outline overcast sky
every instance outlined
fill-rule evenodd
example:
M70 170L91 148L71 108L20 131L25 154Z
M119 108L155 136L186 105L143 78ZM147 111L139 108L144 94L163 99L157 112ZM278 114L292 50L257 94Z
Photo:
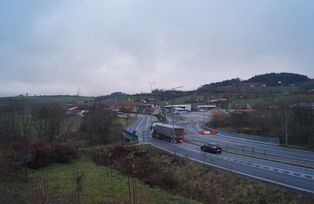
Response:
M238 77L246 79L258 74L273 72L290 72L304 74L314 78L314 1L310 0L202 0L110 0L55 0L51 1L35 0L0 0L0 96L10 96L20 94L77 94L80 86L80 95L103 95L118 91L129 93L150 92L149 82L157 82L152 88L167 89L177 86L184 86L183 90L195 89L204 84Z

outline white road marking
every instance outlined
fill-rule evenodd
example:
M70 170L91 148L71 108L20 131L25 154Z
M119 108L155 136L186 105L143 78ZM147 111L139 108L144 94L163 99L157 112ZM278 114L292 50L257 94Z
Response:
M139 128L142 126L143 120L144 122L145 117L142 117L140 123L137 125L136 130L137 132L141 132Z
M215 158L224 160L252 167L275 172L288 175L305 179L313 180L314 182L314 175L306 174L299 172L283 169L279 168L275 168L268 166L251 162L247 162L242 160L235 159L219 155L210 155L211 157L215 157ZM202 153L202 152L198 150L192 149L187 148L176 145L174 146L179 147L186 150L191 151L198 153Z
M237 159L235 159L219 155L217 155L207 154L207 155L215 158L224 160L252 167L257 168L268 171L275 172L281 174L287 175L300 178L309 180L314 181L314 175L306 174L299 172L273 167L255 163L253 162L249 162ZM213 163L204 162L200 160L189 157L189 159L202 163L203 163L214 166L218 168L230 171L261 180L267 181L273 183L299 190L306 191L304 192L314 193L314 191L312 191L281 183L282 182L277 182L249 174L240 172L227 168L226 168L212 164ZM205 153L195 149L192 149L180 146L174 144L174 147L178 147L189 151L195 152L200 154ZM152 143L148 142L150 144L158 148L170 153L174 154L174 152L163 148L156 145ZM136 129L137 131L144 121L145 117L143 117L139 124L138 124ZM176 153L179 156L187 158L187 155L184 155ZM190 129L192 124L188 124L188 129ZM146 124L148 124L148 120L146 120ZM169 144L170 143L164 142L165 143Z
M229 168L222 167L211 163L206 162L196 159L189 157L188 159L201 163L208 165L213 166L217 168L229 171L242 175L260 180L270 182L268 183L272 183L290 188L313 194L314 194L314 191L308 190L303 188L297 187L279 182L271 180L256 176L246 173L241 172L234 170L233 170ZM172 154L174 154L174 152L170 151L152 143L149 144L151 145L162 150ZM175 154L179 156L181 157L186 158L188 156L177 153Z

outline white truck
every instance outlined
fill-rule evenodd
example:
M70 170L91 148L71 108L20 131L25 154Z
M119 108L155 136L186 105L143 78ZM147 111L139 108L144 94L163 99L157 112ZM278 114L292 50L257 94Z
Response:
M183 142L184 136L184 128L183 128L179 126L174 126L169 124L159 123L153 123L151 129L152 127L152 136L155 138L162 139L168 142L175 142L179 143Z

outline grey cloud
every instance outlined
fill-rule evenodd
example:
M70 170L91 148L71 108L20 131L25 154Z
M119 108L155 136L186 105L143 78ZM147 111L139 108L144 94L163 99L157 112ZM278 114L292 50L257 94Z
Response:
M193 89L203 84L235 77L247 78L253 75L266 72L289 71L314 76L312 55L314 47L313 3L306 1L252 1L149 1L104 1L100 0L88 1L79 1L70 0L46 3L29 0L25 10L19 8L17 3L6 3L5 9L11 10L2 14L3 31L0 31L0 95L12 95L21 93L42 94L73 94L81 86L82 94L89 95L107 94L114 91L121 91L131 93L149 91L148 80L157 82L155 87L167 89L177 85L184 85L184 89Z

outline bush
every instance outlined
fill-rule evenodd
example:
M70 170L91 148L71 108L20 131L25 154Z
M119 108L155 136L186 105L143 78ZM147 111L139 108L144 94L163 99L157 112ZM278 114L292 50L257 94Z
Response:
M74 147L67 144L57 144L53 146L54 158L54 162L63 163L69 163L72 159L76 158L77 154L77 150Z
M69 163L72 159L76 158L77 152L77 150L73 147L67 144L59 144L49 145L41 143L34 143L36 144L31 144L30 147L31 157L29 161L27 161L27 166L30 168L36 169L49 166L49 164L57 162L58 163Z
M46 167L53 163L68 163L77 157L77 148L74 148L74 146L67 144L56 144L50 145L42 143L33 143L21 142L12 143L0 146L0 175L7 175L15 172L22 169L24 167L35 169Z
M40 143L30 144L31 154L32 155L30 161L27 162L27 166L34 169L38 169L39 168L48 166L52 161L52 158L53 150L51 146L46 144Z
M121 171L125 174L134 177L140 178L147 184L154 186L159 186L163 188L170 189L174 189L177 184L174 174L173 169L170 170L163 167L166 166L170 166L174 163L178 163L178 159L174 158L170 160L164 160L163 156L156 158L151 157L150 153L146 150L135 146L127 146L117 145L115 146L109 146L105 149L95 149L93 153L93 159L98 163L105 165L109 165ZM163 162L163 165L159 164Z
M82 131L87 133L91 136L90 137L89 139L92 144L106 144L111 142L110 134L113 132L111 132L113 125L113 116L111 112L100 110L98 110L94 112L91 112L84 117L82 121L81 128Z
M17 160L17 155L15 151L12 147L0 147L0 176L7 175L20 169L21 167L20 163Z
M94 154L94 160L104 165L108 165L129 176L138 178L145 183L152 186L156 186L186 197L190 199L194 199L204 203L276 203L280 202L285 203L294 203L295 200L301 200L305 203L313 203L307 198L297 194L261 183L257 183L253 181L236 176L229 172L221 171L209 166L197 164L192 161L166 154L149 146L120 146L97 147L89 151Z

